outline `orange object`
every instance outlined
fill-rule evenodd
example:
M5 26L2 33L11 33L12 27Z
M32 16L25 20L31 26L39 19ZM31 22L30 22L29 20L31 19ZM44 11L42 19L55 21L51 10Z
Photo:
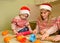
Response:
M2 32L3 37L4 36L8 34L8 30L6 30Z
M16 37L18 41L19 41L24 37L19 35Z
M41 41L39 40L37 40L33 43L41 43Z
M26 38L23 38L19 41L22 42L26 42Z
M9 42L10 39L11 41L11 37L9 36L8 36L4 38L4 42L6 43Z
M26 42L26 38L21 35L16 37L19 42L24 43Z

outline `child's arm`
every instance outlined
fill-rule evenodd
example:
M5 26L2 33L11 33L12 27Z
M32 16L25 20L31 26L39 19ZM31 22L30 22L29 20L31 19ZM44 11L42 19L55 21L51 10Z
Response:
M15 23L12 23L11 26L12 29L14 33L15 34L19 33L15 30L16 28L16 27Z
M53 39L55 38L51 36L48 37L47 37L43 40L50 41L55 41ZM42 35L38 34L36 34L36 38L39 39L43 38L42 37Z
M17 16L13 18L11 22L11 27L14 33L17 34L18 32L16 30L16 24L19 18L19 16Z
M32 30L30 26L29 22L27 22L27 27L28 27L30 32L32 33Z
M36 25L36 27L34 31L32 32L35 34L39 33L38 32L38 25Z
M43 40L50 35L56 32L57 30L58 32L58 28L57 25L54 25L48 29L42 36L42 40Z
M53 40L56 41L60 41L60 35L56 35Z

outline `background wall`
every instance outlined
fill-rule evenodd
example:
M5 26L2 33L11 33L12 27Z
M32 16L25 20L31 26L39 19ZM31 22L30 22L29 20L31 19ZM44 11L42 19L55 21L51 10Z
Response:
M19 10L21 6L25 5L29 6L30 9L31 7L31 15L29 19L29 21L35 20L35 19L38 15L35 15L39 13L34 13L39 11L34 11L38 8L35 7L34 0L0 0L0 30L5 29L10 29L10 25L11 21L12 18L19 14ZM36 17L35 17L35 16L36 16Z
M11 22L12 18L19 14L19 8L24 5L30 6L29 7L31 10L31 14L29 18L27 19L30 21L36 21L36 20L40 13L39 10L38 6L36 6L34 0L0 0L0 30L7 29L11 29L11 26L10 28L11 25L10 26ZM59 9L60 5L60 1L56 2L53 4L52 2L53 8L53 12L51 13L55 16L59 16L60 14L60 7Z

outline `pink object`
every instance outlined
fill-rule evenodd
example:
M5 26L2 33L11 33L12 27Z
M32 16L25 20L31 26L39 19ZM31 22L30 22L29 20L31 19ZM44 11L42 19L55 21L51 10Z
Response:
M25 31L27 32L22 32L23 35L29 35L30 33L30 31Z
M28 35L32 33L29 31L25 31L27 32L23 32L16 34L19 35L25 35L23 36Z

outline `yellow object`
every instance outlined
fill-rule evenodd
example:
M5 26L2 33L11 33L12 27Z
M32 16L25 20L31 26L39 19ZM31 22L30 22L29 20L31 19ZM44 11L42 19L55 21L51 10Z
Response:
M22 36L18 36L16 37L19 42L23 37L24 36Z
M39 40L35 40L35 42L33 43L41 43L41 41Z
M6 43L10 41L12 39L10 38L12 37L8 36L4 38L4 42Z
M4 36L8 34L8 30L6 30L2 32L3 37Z

